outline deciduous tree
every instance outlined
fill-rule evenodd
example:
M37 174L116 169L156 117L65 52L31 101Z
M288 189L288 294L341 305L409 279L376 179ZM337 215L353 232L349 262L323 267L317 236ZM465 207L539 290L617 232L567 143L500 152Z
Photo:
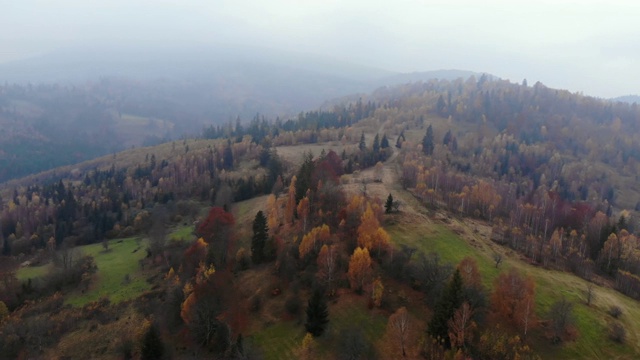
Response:
M371 264L371 260L368 249L359 247L354 250L349 263L348 276L351 287L353 289L357 292L362 292L365 287L370 283L372 274Z

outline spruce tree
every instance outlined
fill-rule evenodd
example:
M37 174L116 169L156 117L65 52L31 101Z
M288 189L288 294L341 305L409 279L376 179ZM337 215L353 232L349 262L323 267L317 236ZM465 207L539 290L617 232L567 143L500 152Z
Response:
M434 137L433 132L432 125L429 125L426 131L426 133L422 141L423 148L423 152L427 155L431 155L433 154L434 146Z
M264 259L264 252L265 246L268 236L268 232L267 219L262 211L258 211L254 219L252 227L253 229L252 243L251 244L252 260L254 264L260 264Z
M383 134L383 136L380 143L380 147L383 149L385 149L389 147L389 141L386 135L387 134Z
M164 354L164 345L161 338L158 330L154 323L152 324L144 335L142 340L141 355L141 360L155 360L162 359Z
M450 346L448 335L448 321L453 317L455 310L461 306L463 299L463 285L462 278L458 269L456 269L451 280L445 290L444 290L435 306L434 313L432 318L428 325L428 333L435 339L439 338L445 341L446 347Z
M364 132L362 132L361 135L359 145L359 149L362 151L366 150L366 142Z
M376 136L374 138L373 146L373 150L376 154L380 149L380 139L378 134L376 134Z
M322 335L328 322L328 310L326 300L324 297L324 292L319 289L315 289L308 303L306 311L307 319L305 325L306 331L310 333L315 337Z
M391 194L389 194L387 199L385 203L385 213L389 214L390 213L392 212L393 206L393 198Z

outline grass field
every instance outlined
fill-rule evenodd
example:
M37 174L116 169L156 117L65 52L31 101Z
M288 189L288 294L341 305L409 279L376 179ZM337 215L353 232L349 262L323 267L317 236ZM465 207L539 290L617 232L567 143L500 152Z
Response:
M66 302L74 306L81 306L89 302L97 300L105 296L110 298L111 302L115 303L134 298L150 287L141 273L138 261L145 257L144 242L139 245L135 238L114 239L109 242L109 251L105 252L101 244L94 244L78 247L83 253L94 257L98 269L90 289L83 294L78 291L72 292L67 298ZM129 275L129 281L125 283L125 276Z
M178 241L189 241L195 237L194 230L195 230L193 225L182 225L175 228L170 232L168 236L169 240Z
M29 278L33 279L44 276L46 274L52 269L52 264L44 264L46 265L36 266L22 267L17 271L16 276L20 281L25 281L29 279Z

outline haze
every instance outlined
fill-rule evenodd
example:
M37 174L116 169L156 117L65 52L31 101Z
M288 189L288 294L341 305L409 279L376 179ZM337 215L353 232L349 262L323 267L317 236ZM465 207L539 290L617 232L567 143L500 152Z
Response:
M640 27L636 24L640 14L640 2L566 1L559 5L557 1L483 1L481 5L471 1L339 1L335 0L309 1L276 0L268 1L112 1L99 3L82 1L24 1L4 2L0 15L0 63L23 59L61 49L88 45L105 46L122 43L137 46L167 45L188 43L197 45L236 44L302 52L387 70L406 72L442 69L461 69L490 73L516 82L526 78L530 84L540 81L547 85L602 97L611 97L639 93L636 76L640 58Z

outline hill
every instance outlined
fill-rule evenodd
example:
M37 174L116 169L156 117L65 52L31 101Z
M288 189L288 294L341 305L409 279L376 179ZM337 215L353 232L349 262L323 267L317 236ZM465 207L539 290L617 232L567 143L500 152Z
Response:
M279 116L285 119L307 110L317 108L327 100L339 98L351 94L369 92L378 87L437 77L450 79L459 76L471 76L471 72L453 71L400 74L302 54L277 52L267 49L224 46L202 48L191 46L141 48L121 46L69 49L35 58L0 65L0 119L0 182L64 165L76 163L136 146L147 146L182 137L192 137L200 132L204 126L227 124L238 119L245 123L259 114L272 118Z
M627 96L622 96L611 99L613 101L625 102L631 104L636 103L636 104L640 103L640 96L638 95L625 95Z
M0 345L7 351L30 351L29 356L111 357L141 354L144 334L133 334L123 317L144 322L143 333L156 326L170 356L262 357L272 359L308 356L332 358L344 355L386 358L453 357L457 352L480 358L635 358L638 353L638 268L637 209L627 207L639 201L633 181L637 173L637 127L640 116L634 107L547 88L539 82L531 87L482 76L461 80L434 80L384 88L326 110L310 111L284 122L255 119L250 124L205 129L211 139L189 140L136 149L9 183L3 190L2 229L4 260L0 295L12 314L2 328L11 334ZM133 237L147 238L146 258L130 253L140 268L126 264L133 280L147 282L113 298L89 302L124 276L113 269L114 258L99 248L133 252ZM64 267L68 248L85 246L89 255L72 267ZM98 328L107 330L111 341L91 333ZM65 270L75 282L55 282ZM53 304L70 304L50 318ZM21 344L45 343L40 353ZM328 326L321 322L323 303L328 311ZM29 276L46 276L49 281L28 281ZM50 264L52 272L28 266ZM398 320L406 324L407 333L398 332ZM308 299L321 297L312 310ZM129 341L113 335L119 328ZM81 321L66 323L60 316Z

